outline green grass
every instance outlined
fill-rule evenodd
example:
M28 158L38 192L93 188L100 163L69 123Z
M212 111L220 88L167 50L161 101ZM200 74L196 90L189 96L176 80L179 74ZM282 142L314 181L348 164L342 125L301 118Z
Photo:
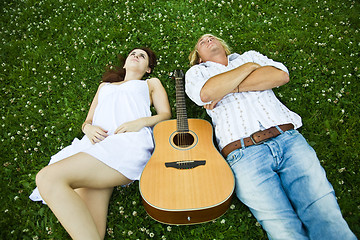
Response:
M48 163L50 156L71 143L73 138L83 136L80 129L105 67L110 62L116 62L116 54L125 54L133 47L145 45L155 50L160 61L153 75L160 78L168 93L175 118L175 84L167 75L176 68L189 69L187 56L200 35L210 32L226 40L236 53L253 49L285 64L290 71L291 82L275 91L277 95L289 108L302 116L304 125L300 130L315 149L330 181L334 186L340 207L347 222L356 235L360 237L360 175L359 171L360 135L360 112L359 15L360 9L359 2L354 0L300 1L281 0L265 1L176 0L160 1L126 1L89 0L85 1L49 0L2 0L0 12L1 17L0 38L1 123L0 138L1 173L0 239L67 239L68 236L47 206L32 202L27 198L35 186L34 178L37 172ZM117 189L112 198L109 213L107 239L266 239L266 235L247 208L234 198L230 211L216 221L194 226L169 226L158 223L147 216L142 206L137 183L127 188ZM187 99L188 116L208 119L205 112Z

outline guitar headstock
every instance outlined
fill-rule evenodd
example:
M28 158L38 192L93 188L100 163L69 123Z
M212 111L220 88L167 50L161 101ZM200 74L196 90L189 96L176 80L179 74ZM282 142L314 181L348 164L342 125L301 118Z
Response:
M183 79L185 76L182 70L181 69L177 69L173 71L171 75L172 78L175 79Z

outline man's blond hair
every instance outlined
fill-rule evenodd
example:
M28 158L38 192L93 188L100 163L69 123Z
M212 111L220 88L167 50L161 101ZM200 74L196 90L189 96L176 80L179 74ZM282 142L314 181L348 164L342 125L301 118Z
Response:
M213 37L219 41L223 47L225 51L227 57L230 53L231 55L231 51L229 47L226 42L222 39L215 36L211 34L205 34L199 38L196 43L194 48L191 52L189 56L190 65L192 66L200 63L200 58L201 58L197 50L197 45L200 39L204 38L205 37Z

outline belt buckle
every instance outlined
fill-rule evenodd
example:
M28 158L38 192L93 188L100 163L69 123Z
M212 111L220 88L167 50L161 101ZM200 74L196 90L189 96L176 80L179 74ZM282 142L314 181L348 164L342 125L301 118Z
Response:
M261 141L257 142L254 140L253 135L257 133L262 132L262 130L255 132L254 133L250 135L250 138L254 145L259 145L267 141L269 139L265 139Z

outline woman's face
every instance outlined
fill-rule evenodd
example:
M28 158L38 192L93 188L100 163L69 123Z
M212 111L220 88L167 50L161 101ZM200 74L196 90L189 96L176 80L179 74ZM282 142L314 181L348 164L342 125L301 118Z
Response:
M136 71L140 71L144 73L145 74L146 72L150 74L151 70L149 67L149 57L145 51L141 49L133 49L135 50L131 51L127 58L125 62L124 68L128 70Z

